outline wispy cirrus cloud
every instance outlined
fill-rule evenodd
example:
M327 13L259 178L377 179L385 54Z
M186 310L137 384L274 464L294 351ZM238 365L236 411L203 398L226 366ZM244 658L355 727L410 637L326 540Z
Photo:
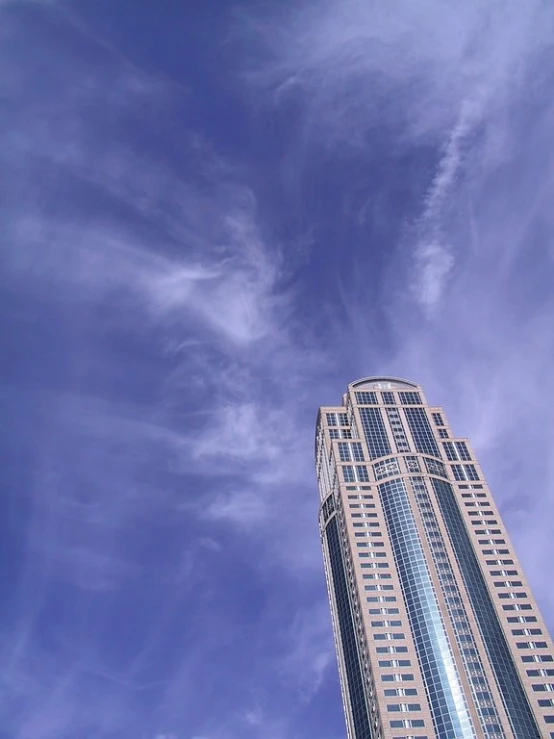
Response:
M345 384L355 377L388 371L424 382L430 399L444 403L457 429L474 439L538 592L549 605L549 579L538 553L548 552L553 473L546 461L553 423L543 393L551 363L552 183L551 106L542 89L549 77L550 10L536 3L491 6L396 2L384 8L350 0L248 9L232 19L244 44L232 60L228 15L132 15L119 0L96 16L86 4L65 3L52 15L43 3L3 5L2 81L8 101L0 158L8 182L1 208L5 237L1 253L5 312L18 328L6 338L4 411L14 430L3 442L10 522L3 538L19 573L2 620L1 671L6 730L16 739L63 739L76 736L239 739L338 738L342 727L317 528L317 499L312 468L314 415L319 404L339 402ZM247 88L228 72L247 67Z
M552 608L547 576L538 560L548 561L547 522L551 516L554 479L546 460L552 436L552 415L543 400L554 352L549 327L554 311L549 287L554 272L551 243L554 151L550 133L553 111L549 94L554 76L554 61L550 42L554 21L552 9L540 2L454 5L430 1L414 5L400 1L383 6L355 1L340 3L328 1L250 15L242 29L261 44L246 74L249 84L272 93L272 105L300 120L294 142L300 152L293 175L309 209L311 168L319 165L322 154L339 170L345 168L341 225L350 238L339 276L345 320L334 312L334 338L352 363L352 376L384 371L421 380L433 401L445 403L457 430L473 438L525 563L536 572L531 579L550 614ZM359 203L359 221L345 225L353 204ZM529 479L541 494L528 493ZM505 460L518 458L516 468Z
M171 122L187 98L188 88L142 70L74 17L28 6L26 15L11 15L4 29L13 44L2 51L6 69L17 68L17 84L5 74L10 106L0 158L12 184L1 210L6 233L2 287L16 295L8 307L24 316L24 342L35 359L26 376L11 375L9 408L21 418L11 441L12 453L28 459L28 480L15 465L12 484L13 524L21 554L12 605L2 625L5 646L0 655L6 728L16 739L59 739L76 736L200 736L218 739L289 736L290 719L260 678L284 660L267 636L282 609L277 598L270 620L260 606L258 624L242 614L251 597L265 599L258 578L269 568L280 581L303 579L317 567L317 598L322 598L310 448L314 408L304 409L297 401L317 367L318 352L289 325L295 297L283 283L291 277L278 240L262 221L255 192L244 173L183 121L176 133ZM76 55L48 37L49 21L88 54ZM306 681L291 674L287 679L289 701L306 689ZM222 689L217 715L212 716L214 685ZM35 54L22 58L17 43L32 43ZM307 526L315 534L312 547L301 543ZM241 566L254 596L242 592ZM305 606L302 596L287 621ZM254 649L266 643L263 662ZM247 667L238 677L236 665L246 660ZM318 685L325 667L318 662ZM298 516L286 514L294 503Z
M459 193L459 185L489 171L510 157L512 106L536 80L536 74L548 56L554 20L550 9L538 1L524 4L500 1L484 6L477 1L459 5L428 0L415 6L401 0L385 6L353 0L341 4L329 0L304 3L294 9L249 17L248 32L258 38L265 52L266 64L249 73L251 82L273 90L277 106L297 101L303 115L302 137L304 148L318 142L337 151L359 150L370 160L378 158L374 146L393 146L392 156L407 149L434 150L432 168L426 163L428 178L415 219L407 228L406 239L413 253L412 286L417 303L427 312L437 309L459 256L460 244L449 240L448 227ZM378 143L383 129L393 133L386 141Z

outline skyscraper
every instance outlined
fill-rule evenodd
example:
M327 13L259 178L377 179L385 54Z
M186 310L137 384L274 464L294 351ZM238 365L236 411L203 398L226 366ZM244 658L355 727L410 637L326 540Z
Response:
M340 406L320 408L316 433L316 465L321 501L319 521L346 720L348 739L521 739L554 738L554 647L468 439L456 438L441 408L428 405L420 385L390 377L369 377L350 384Z

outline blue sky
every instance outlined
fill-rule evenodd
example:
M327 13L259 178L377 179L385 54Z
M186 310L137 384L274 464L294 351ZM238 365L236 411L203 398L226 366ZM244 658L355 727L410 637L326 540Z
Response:
M317 528L318 499L313 470L313 430L318 405L338 403L349 380L386 372L422 382L432 403L443 404L456 431L472 439L548 623L554 625L550 564L554 553L554 423L551 394L554 354L554 51L554 9L543 1L420 0L318 0L182 3L175 0L0 0L2 238L0 244L2 463L0 662L1 739L342 739L344 730Z

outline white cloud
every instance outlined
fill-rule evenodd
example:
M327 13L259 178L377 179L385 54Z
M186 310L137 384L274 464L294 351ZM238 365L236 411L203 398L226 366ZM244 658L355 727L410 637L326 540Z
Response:
M304 106L303 145L310 148L316 139L337 150L354 147L372 157L372 132L382 127L395 131L397 147L439 146L441 152L408 239L412 244L414 267L411 282L417 301L429 316L437 309L458 258L458 245L448 239L446 223L457 202L457 182L472 174L467 167L494 166L509 157L509 104L525 84L533 84L535 74L529 72L547 50L554 30L554 12L538 0L524 3L498 1L487 5L475 0L462 4L425 0L414 5L408 0L395 0L385 5L357 0L314 0L294 9L248 19L247 33L257 38L266 51L266 63L248 71L248 77L253 83L274 89L277 103L300 92Z

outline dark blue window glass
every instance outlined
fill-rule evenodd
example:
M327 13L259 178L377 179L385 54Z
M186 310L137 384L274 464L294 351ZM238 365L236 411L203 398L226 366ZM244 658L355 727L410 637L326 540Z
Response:
M378 485L398 573L407 607L411 628L428 694L437 735L444 739L475 739L475 734L467 706L463 697L463 690L457 670L434 588L404 482L400 480L392 480Z
M429 423L426 412L423 408L415 408L406 407L404 411L416 448L418 452L438 457L441 456L433 431Z
M541 734L529 705L494 606L460 510L450 484L434 478L430 478L456 555L467 592L484 641L500 692L515 736L519 739L540 739Z
M326 535L333 585L334 594L337 608L337 617L348 685L348 694L355 733L355 739L372 739L372 732L364 686L364 679L357 646L355 626L350 600L337 521L336 517L329 522L326 531Z
M392 452L382 417L380 409L376 408L361 407L359 410L366 442L369 450L370 458L373 459L393 453Z

